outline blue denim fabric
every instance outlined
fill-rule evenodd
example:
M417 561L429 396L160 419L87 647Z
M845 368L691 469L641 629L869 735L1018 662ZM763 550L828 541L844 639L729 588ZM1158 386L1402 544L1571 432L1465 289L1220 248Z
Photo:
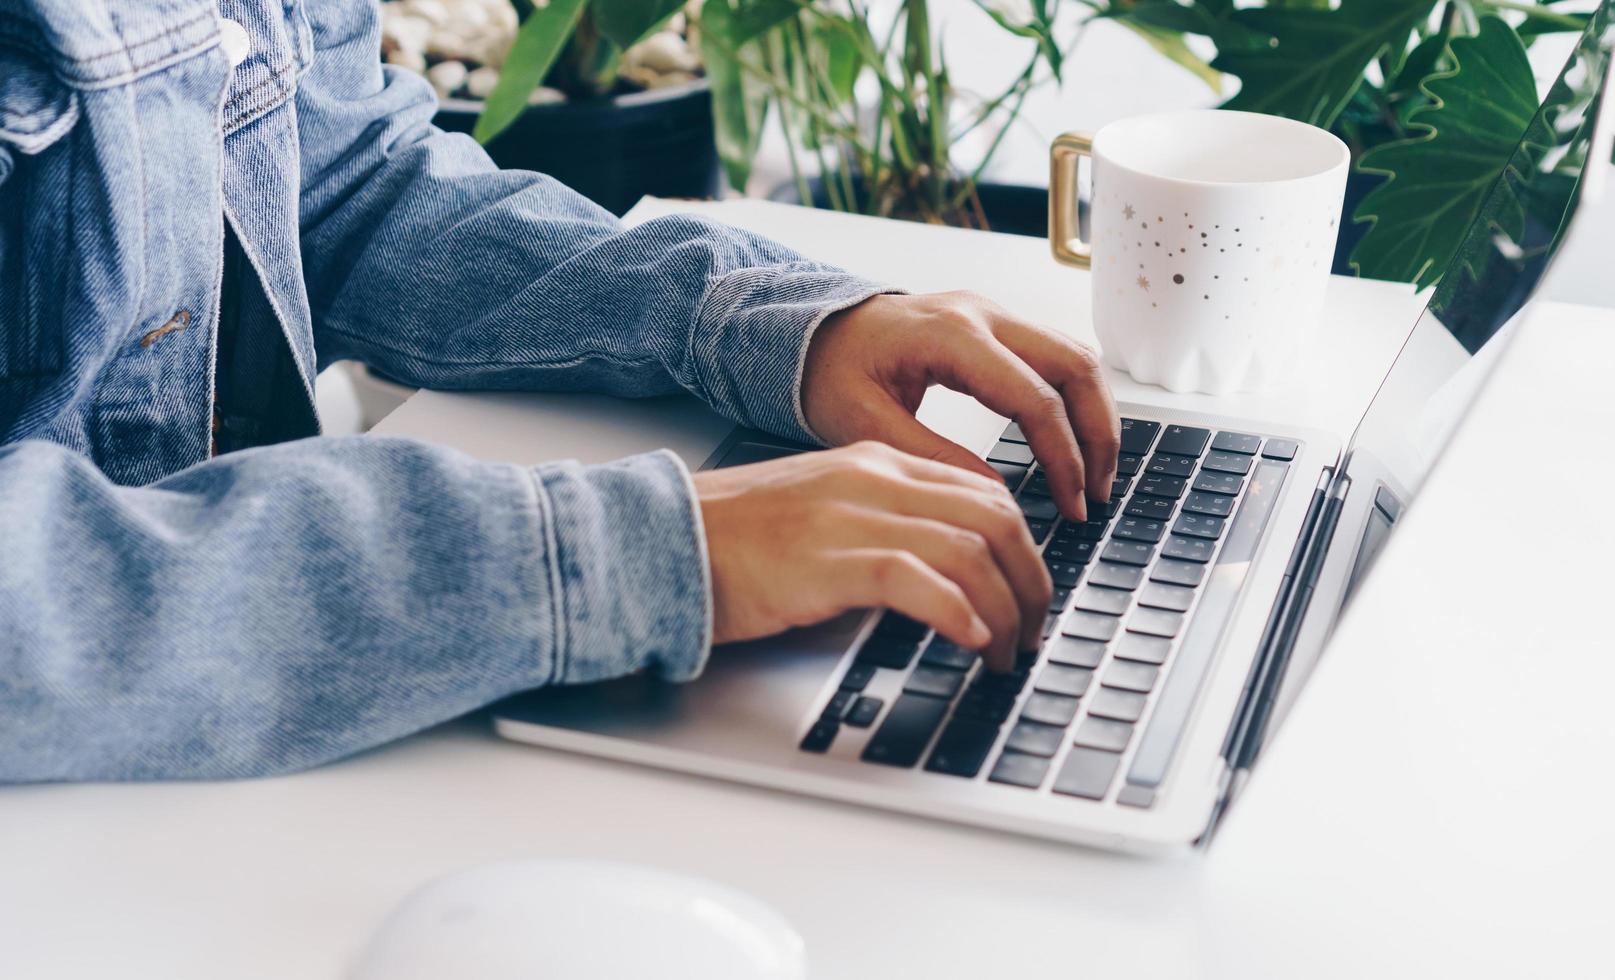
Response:
M311 381L320 364L353 357L410 384L449 389L596 389L634 397L687 389L739 422L811 439L799 406L801 355L821 318L881 290L749 234L693 218L666 218L630 229L543 175L497 171L473 141L432 128L433 95L419 78L378 65L378 15L370 0L0 0L0 781L241 776L291 770L338 758L533 686L594 680L649 668L681 680L699 674L710 642L710 595L702 529L686 471L672 454L654 453L602 467L492 465L425 443L374 438L316 438ZM211 426L226 221L243 248L237 348L288 369L247 371L266 444L213 456ZM221 16L242 23L252 40L248 58L233 69L218 44Z

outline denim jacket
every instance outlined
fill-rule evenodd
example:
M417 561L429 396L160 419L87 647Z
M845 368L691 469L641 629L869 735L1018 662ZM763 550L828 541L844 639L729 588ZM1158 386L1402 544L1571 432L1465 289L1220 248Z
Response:
M698 675L711 640L705 541L687 472L671 454L653 453L606 465L497 466L410 439L320 438L310 395L318 366L351 357L409 384L442 389L589 389L636 397L686 389L737 421L806 440L798 373L814 325L879 288L756 237L694 218L662 218L631 230L544 175L497 170L474 142L433 128L434 97L422 79L380 65L374 0L0 0L0 781L224 777L294 770L352 753L534 686L585 682L648 669L677 680ZM251 45L236 65L220 42L222 18L243 25ZM222 293L234 318L230 363L216 362ZM240 412L219 414L215 392L227 371Z

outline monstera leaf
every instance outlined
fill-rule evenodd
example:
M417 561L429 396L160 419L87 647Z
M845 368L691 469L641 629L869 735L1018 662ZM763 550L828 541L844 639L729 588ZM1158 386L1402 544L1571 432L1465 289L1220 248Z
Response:
M1230 15L1234 23L1272 38L1268 45L1221 50L1212 67L1242 78L1242 88L1224 107L1286 116L1328 128L1361 84L1366 67L1388 48L1402 51L1415 27L1428 18L1435 0L1342 0L1337 9L1291 6L1238 9Z
M1432 76L1422 87L1433 103L1411 115L1410 127L1423 130L1418 136L1379 147L1362 156L1360 169L1385 175L1389 179L1366 196L1353 218L1373 223L1353 252L1351 262L1365 277L1416 282L1420 289L1437 281L1492 186L1507 169L1538 107L1535 79L1523 45L1510 27L1494 17L1481 18L1478 35L1452 39L1449 47L1453 70ZM1525 216L1517 207L1488 217L1507 234L1517 235Z

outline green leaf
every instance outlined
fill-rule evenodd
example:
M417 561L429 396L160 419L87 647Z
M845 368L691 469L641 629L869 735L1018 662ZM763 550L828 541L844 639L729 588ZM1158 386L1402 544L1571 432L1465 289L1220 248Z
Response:
M1455 38L1448 45L1454 69L1430 78L1423 87L1432 104L1411 116L1412 128L1424 130L1420 135L1373 149L1360 160L1360 170L1386 175L1388 180L1365 197L1353 219L1373 222L1352 255L1352 264L1366 277L1416 282L1422 289L1438 280L1490 190L1508 166L1538 107L1536 82L1522 42L1505 22L1493 17L1483 17L1476 36ZM1507 232L1516 233L1524 215L1517 207L1491 217Z
M803 0L742 0L738 10L732 13L732 37L736 44L751 40L796 16L804 4Z
M592 0L589 13L602 34L623 49L627 49L654 31L682 7L684 0Z
M1219 13L1217 8L1204 2L1184 4L1171 0L1141 0L1124 6L1113 6L1096 16L1154 27L1171 32L1202 35L1214 40L1219 49L1266 47L1269 40L1267 36L1233 20L1230 7Z
M1442 69L1449 39L1437 33L1421 41L1406 57L1395 75L1386 87L1386 92L1391 95L1418 94L1425 80Z
M748 180L761 138L769 102L767 90L761 83L747 76L739 60L747 55L747 38L742 38L743 27L727 0L706 0L701 9L699 31L701 54L711 92L716 147L731 187L742 192Z
M1119 21L1141 37L1159 53L1186 69L1206 83L1215 94L1221 91L1222 76L1214 67L1192 51L1181 35L1172 31L1124 18Z
M1241 90L1225 104L1226 108L1283 115L1326 128L1331 126L1360 84L1368 65L1389 47L1405 47L1414 28L1427 20L1435 0L1342 0L1338 9L1257 8L1239 9L1231 15L1235 22L1273 38L1268 47L1246 50L1221 50L1212 67L1242 78Z
M839 22L815 22L812 32L822 56L825 77L834 96L840 105L852 104L854 96L854 85L863 66L863 62L858 42L853 32L857 26Z
M529 96L543 81L573 30L587 0L550 0L548 5L535 11L520 27L494 89L489 95L473 131L474 138L485 145L506 128L525 110Z

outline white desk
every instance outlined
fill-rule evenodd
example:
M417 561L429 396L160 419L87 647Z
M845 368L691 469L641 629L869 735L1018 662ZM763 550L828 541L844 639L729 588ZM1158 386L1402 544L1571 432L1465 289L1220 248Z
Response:
M817 977L1567 977L1610 976L1612 846L1607 754L1615 742L1615 659L1593 628L1608 627L1610 524L1538 541L1523 566L1543 571L1514 580L1502 572L1527 556L1520 501L1548 495L1538 476L1511 487L1501 458L1575 459L1592 487L1615 478L1606 448L1615 413L1598 392L1615 353L1615 315L1569 308L1524 333L1514 357L1405 521L1294 714L1211 853L1152 863L501 743L472 721L449 726L345 763L295 777L233 784L57 787L0 790L0 976L23 978L331 978L388 908L424 879L471 863L539 855L609 856L698 873L747 889L779 907L805 934ZM841 262L924 288L977 286L1026 313L1081 331L1081 276L1051 270L1037 244L939 233L925 256L884 251L873 227L840 242ZM1407 319L1405 291L1341 281L1320 362L1350 357L1300 393L1216 403L1219 411L1282 416L1343 430L1393 344L1380 318ZM518 411L512 399L419 395L387 429L470 437L450 427ZM721 212L823 255L831 244L829 216L741 206ZM1117 384L1124 398L1175 403L1173 396Z

